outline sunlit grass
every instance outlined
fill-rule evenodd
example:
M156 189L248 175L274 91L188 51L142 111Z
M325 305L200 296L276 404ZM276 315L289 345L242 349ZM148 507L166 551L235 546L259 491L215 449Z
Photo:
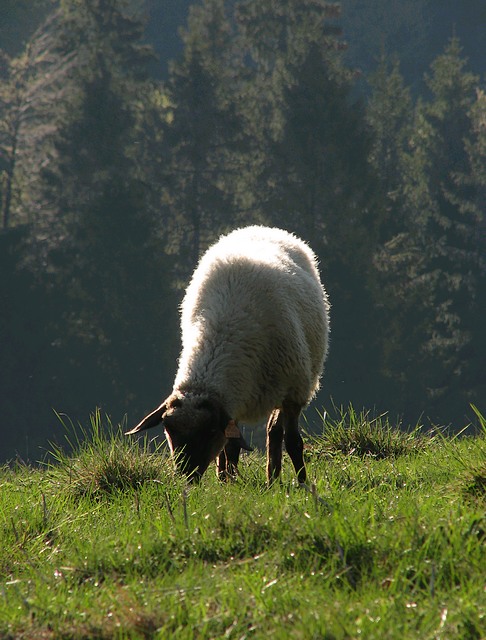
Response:
M325 423L323 435L308 439L306 452L311 492L298 488L290 463L285 459L282 482L266 488L264 456L256 451L242 458L238 481L221 484L210 468L199 485L188 487L182 477L174 473L165 453L124 438L98 414L68 455L56 449L57 461L42 469L19 467L0 471L0 533L3 544L0 553L0 638L235 638L472 638L483 639L486 627L486 518L482 493L472 495L466 488L476 470L484 466L486 435L483 427L475 437L453 438L405 434L406 448L396 446L401 437L388 422L349 412L340 423ZM375 443L374 454L366 447L358 454L356 433L368 433ZM331 442L343 443L347 426L351 426L346 446L333 446Z
M486 419L480 412L478 408L473 405L472 407L478 420L480 436L476 441L479 451L478 461L471 461L468 456L458 454L458 460L464 469L464 473L462 479L462 489L465 496L473 500L478 501L479 505L486 509Z
M122 427L115 428L107 417L103 425L99 409L91 417L89 430L81 428L77 429L72 424L64 422L69 453L59 446L53 447L51 458L55 461L50 470L50 475L72 494L78 496L100 497L105 494L112 494L121 490L138 489L144 484L158 479L162 475L167 474L172 466L162 445L151 447L146 439L138 446L124 436Z
M317 455L325 453L330 454L337 452L362 457L369 456L379 459L396 457L416 453L420 451L431 443L431 435L426 435L424 429L419 424L409 431L391 424L386 414L372 417L369 412L363 410L359 413L350 405L347 409L342 408L334 410L335 418L325 414L321 414L323 426L322 434L312 439L312 451Z

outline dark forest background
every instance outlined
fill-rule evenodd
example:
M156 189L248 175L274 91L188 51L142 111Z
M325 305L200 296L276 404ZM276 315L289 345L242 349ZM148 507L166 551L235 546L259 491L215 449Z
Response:
M192 3L179 0L1 0L0 15L0 458L41 459L48 440L63 440L64 430L55 411L84 424L97 406L117 423L126 416L130 425L171 390L179 350L178 305L198 257L223 231L253 223L282 226L304 237L319 255L323 278L332 303L332 344L317 408L354 404L414 423L450 424L458 430L472 419L471 402L486 410L486 99L484 78L486 55L486 6L483 0L344 0L338 4L314 0L208 0Z

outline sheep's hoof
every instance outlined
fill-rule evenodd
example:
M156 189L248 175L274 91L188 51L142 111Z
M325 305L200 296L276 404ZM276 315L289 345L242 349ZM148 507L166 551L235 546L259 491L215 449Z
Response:
M237 473L231 473L225 470L226 471L222 471L218 472L218 477L221 482L232 482L236 481L237 477Z

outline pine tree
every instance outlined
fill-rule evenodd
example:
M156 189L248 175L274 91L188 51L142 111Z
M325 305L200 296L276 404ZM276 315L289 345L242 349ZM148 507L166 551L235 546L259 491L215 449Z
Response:
M232 224L235 183L241 166L236 151L244 144L245 132L241 114L237 106L235 75L240 67L234 34L227 17L224 0L206 0L202 6L191 9L187 31L183 32L184 52L182 59L172 65L167 90L171 106L164 132L165 143L169 149L170 163L167 167L170 235L174 243L173 250L184 257L186 264L181 266L181 273L185 275L192 269L201 252L216 235Z
M484 363L486 356L486 333L484 329L484 320L486 316L486 214L485 210L486 194L486 94L482 89L476 89L476 98L470 111L472 130L472 137L464 142L471 172L457 176L459 186L465 185L470 191L472 197L462 205L477 221L474 237L474 245L476 253L475 286L473 294L473 313L469 323L470 339L464 355L465 365L461 377L461 386L467 400L477 404L486 394L486 370Z
M402 389L402 404L429 412L436 418L445 415L460 417L471 391L471 376L466 373L471 366L472 327L477 324L479 293L484 272L478 242L478 229L481 223L481 212L472 203L477 202L479 183L473 176L472 154L467 149L478 148L471 115L478 78L466 71L458 41L453 38L443 54L433 62L427 81L431 94L429 101L420 100L417 105L409 144L398 163L402 176L398 191L395 220L402 222L386 242L378 263L383 275L381 300L389 315L390 325L385 329L384 368Z
M366 293L366 275L369 270L378 221L372 198L374 178L368 163L369 145L362 109L352 100L350 78L336 59L340 48L339 7L319 0L275 2L247 0L232 4L219 0L208 0L192 12L185 38L184 59L173 68L168 88L173 109L165 138L172 155L169 171L174 182L170 190L173 223L187 229L192 239L192 264L213 234L229 226L256 221L286 227L311 241L314 248L325 257L322 269L334 300L336 369L335 378L341 377L359 349L367 370L353 367L353 392L358 400L364 399L364 380L369 380L371 345L364 340L349 340L349 335L364 336L371 312ZM355 305L360 306L360 327L349 327Z
M332 301L333 346L328 367L326 390L338 402L365 402L372 380L374 343L367 338L373 315L367 289L380 214L373 192L377 187L373 169L369 164L370 143L361 106L353 97L352 75L341 65L340 52L343 47L339 22L339 5L320 1L298 2L290 1L277 4L269 1L236 3L237 22L247 54L248 72L254 92L248 104L248 119L256 149L251 160L254 171L249 175L248 192L253 193L253 206L267 223L285 227L308 240L322 259L321 268Z
M0 187L2 191L1 209L3 229L31 222L36 208L36 200L33 195L36 181L41 162L49 153L49 138L54 128L52 120L53 106L65 100L68 90L64 80L71 67L72 57L68 55L61 61L52 55L52 32L56 16L49 16L42 27L36 31L23 52L14 59L0 51L1 82L0 87Z
M120 408L143 389L140 373L160 339L160 323L173 305L169 281L165 284L162 274L167 268L162 241L156 232L159 226L148 203L150 189L142 178L144 174L136 153L139 124L136 109L145 94L151 95L145 80L149 52L141 41L143 23L123 11L124 3L114 0L92 0L85 2L70 1L63 3L56 15L49 39L49 51L53 61L70 61L64 77L70 89L63 100L54 106L48 159L38 170L34 197L40 205L31 229L32 267L39 274L53 308L52 330L56 335L54 341L63 353L69 353L70 375L79 377L85 398L72 398L68 391L64 400L76 405L117 400ZM96 381L90 372L95 362L101 375ZM172 354L169 344L164 352Z
M235 19L245 55L245 93L246 123L252 140L251 153L252 171L246 173L247 186L246 192L253 195L246 205L257 212L261 219L273 222L282 218L282 207L276 201L284 194L278 193L284 180L280 175L284 161L277 156L283 151L281 142L287 125L287 135L292 136L289 118L293 117L286 103L292 92L297 99L300 72L305 69L306 78L302 83L311 81L312 56L316 55L315 70L318 77L328 82L335 71L335 52L341 48L341 30L338 23L340 8L338 3L330 3L319 0L287 0L281 3L274 3L269 0L258 2L252 0L236 2ZM309 106L315 111L324 91L323 87L318 89L319 96L313 106L308 98ZM316 78L313 89L319 84ZM288 150L287 157L293 153ZM272 209L277 203L277 210Z
M2 84L0 84L0 196L2 227L4 232L12 225L12 208L14 207L16 170L20 132L22 124L22 109L24 102L25 89L24 72L24 65L20 64L16 65L8 56L0 53L0 63L2 70ZM17 73L16 66L20 67Z
M377 69L370 79L371 95L366 109L367 122L371 129L373 138L370 156L370 162L380 178L385 200L386 215L381 228L382 237L389 238L400 231L403 223L396 213L400 206L399 200L403 174L403 157L408 147L408 142L412 133L414 109L410 92L404 83L398 61L394 61L390 68L387 58L383 56Z

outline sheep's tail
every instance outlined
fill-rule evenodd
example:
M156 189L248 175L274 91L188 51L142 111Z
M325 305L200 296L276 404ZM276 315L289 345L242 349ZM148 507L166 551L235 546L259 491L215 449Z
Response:
M134 428L127 432L125 432L125 435L132 435L144 430L152 428L158 425L162 422L162 417L166 410L166 406L165 402L144 418Z

